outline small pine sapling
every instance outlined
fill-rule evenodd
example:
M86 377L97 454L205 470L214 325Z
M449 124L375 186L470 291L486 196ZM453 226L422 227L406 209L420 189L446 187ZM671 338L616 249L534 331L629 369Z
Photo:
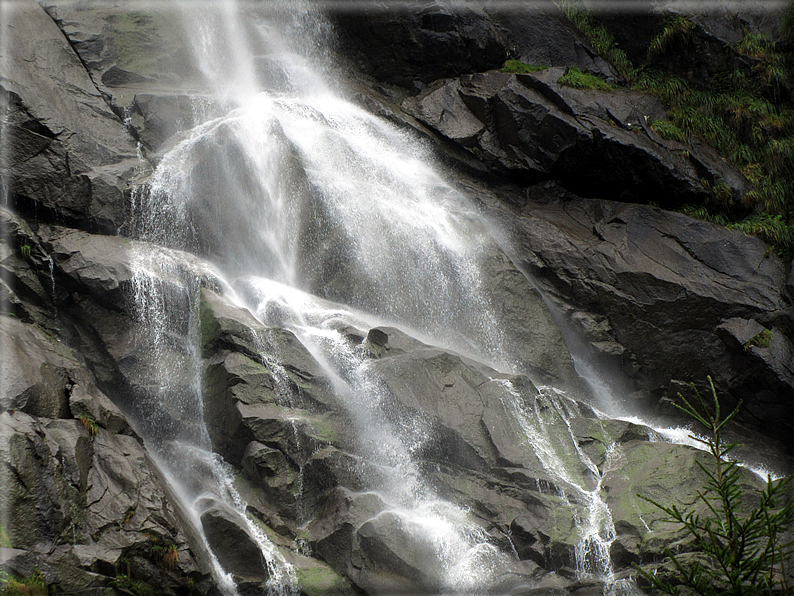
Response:
M665 513L668 522L680 524L693 539L698 555L686 559L667 550L666 554L675 569L675 579L667 581L639 567L638 571L661 593L676 595L684 594L745 596L762 595L787 595L793 592L786 579L787 565L791 565L794 558L794 541L785 541L784 535L794 521L794 495L792 491L792 476L775 481L769 475L764 490L751 490L742 486L742 471L738 464L727 457L738 445L724 442L723 434L724 426L738 415L741 403L723 419L718 397L712 379L708 377L714 405L708 406L694 385L695 406L679 394L683 405L675 405L705 428L710 436L706 439L692 437L706 446L712 461L711 467L697 462L708 478L703 490L698 492L699 500L706 508L703 515L693 511L682 511L676 505L666 506L646 497L638 495ZM748 496L753 498L754 508L747 508Z

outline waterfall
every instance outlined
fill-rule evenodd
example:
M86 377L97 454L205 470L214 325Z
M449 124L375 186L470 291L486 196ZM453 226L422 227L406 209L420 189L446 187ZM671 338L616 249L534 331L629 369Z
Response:
M197 297L201 287L211 287L251 311L263 325L290 330L317 360L352 422L353 439L381 471L362 479L386 506L377 516L393 522L432 566L436 590L451 593L488 592L513 559L464 508L437 495L416 460L431 431L422 420L392 420L383 411L386 392L370 362L348 344L344 330L393 325L426 342L471 357L506 374L527 374L532 370L508 324L500 317L485 271L487 260L502 253L471 200L435 171L429 150L416 138L351 103L328 80L327 25L307 2L268 6L264 17L227 0L193 10L185 16L209 102L205 117L165 154L135 205L134 235L147 242L133 247L135 300L141 327L140 350L149 354L139 373L147 380L147 391L137 399L136 426L178 494L211 561L216 582L224 594L236 594L239 588L201 529L205 512L218 510L239 520L261 549L271 594L295 593L295 569L248 517L227 465L213 452L203 412ZM545 388L539 396L522 395L510 382L499 379L504 409L513 416L530 452L535 453L566 501L576 509L581 533L575 559L579 576L610 580L609 546L615 534L609 510L600 496L602 472L579 449L568 422L578 406L558 388ZM277 355L260 355L278 372Z

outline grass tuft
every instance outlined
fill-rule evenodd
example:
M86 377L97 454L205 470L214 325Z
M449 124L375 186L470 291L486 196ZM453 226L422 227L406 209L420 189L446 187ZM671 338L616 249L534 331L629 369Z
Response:
M603 58L612 65L620 76L629 82L633 82L636 77L637 71L624 51L620 49L614 38L603 25L599 23L596 17L588 11L580 0L560 0L558 4L567 18L586 38L594 50Z
M5 596L47 596L49 592L48 588L40 571L36 568L30 577L22 578L11 575L4 571L0 571L0 595Z
M676 15L669 19L661 31L651 42L648 48L647 54L648 60L655 56L663 54L675 43L686 43L694 30L695 26L687 17Z
M96 436L98 431L98 424L90 415L86 414L81 414L79 417L80 422L88 434L92 438Z
M506 61L502 67L501 71L505 73L520 74L524 74L546 70L548 66L537 66L524 63L519 60L512 59Z
M768 348L772 339L773 335L772 331L768 329L764 329L744 344L744 350L749 351L753 347Z
M651 129L664 139L681 143L686 143L688 138L686 134L673 122L666 120L656 120L651 123Z
M685 143L693 136L699 137L740 169L755 188L736 201L729 189L723 185L709 187L710 197L704 207L685 207L684 212L757 236L772 244L783 257L789 259L794 255L794 78L791 74L794 69L794 0L790 1L781 23L782 41L776 41L763 34L747 33L732 49L758 62L753 68L726 70L715 74L708 90L693 89L680 77L645 66L640 71L635 68L596 16L587 10L582 0L557 0L558 4L568 20L587 38L594 50L607 61L637 90L657 95L667 110L667 120L655 120L650 127L664 139ZM649 58L668 51L675 44L685 44L696 30L696 25L685 16L671 16L646 50ZM581 89L609 89L607 83L570 67L559 83Z
M172 571L175 569L178 562L178 550L176 545L171 544L163 549L162 560L163 565L170 571Z
M612 87L603 80L593 75L587 73L583 73L575 66L569 66L563 76L559 78L557 82L562 85L578 89L590 90L611 91Z

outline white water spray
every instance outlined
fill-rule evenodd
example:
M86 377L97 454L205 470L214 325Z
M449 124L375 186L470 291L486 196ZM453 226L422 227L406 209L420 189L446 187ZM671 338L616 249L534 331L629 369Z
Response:
M219 2L215 12L190 15L198 65L213 94L211 117L187 133L163 158L136 206L135 231L140 238L173 250L137 253L135 287L141 322L147 322L151 389L142 401L141 426L148 441L164 443L159 458L200 526L202 507L217 500L244 517L245 507L210 450L203 417L196 321L196 295L202 283L221 289L247 306L266 325L292 330L321 365L352 422L357 441L383 473L368 480L387 507L377 515L398 527L424 559L439 591L475 593L489 590L508 559L467 511L438 497L424 478L417 459L430 431L420 420L390 421L382 409L385 392L371 366L343 337L344 325L363 330L383 323L420 331L436 345L448 347L509 372L524 372L526 367L495 307L484 271L487 258L499 249L471 203L437 174L424 147L404 132L340 98L325 84L306 58L323 59L310 34L296 47L281 12L276 21L241 20L234 2ZM561 424L526 410L509 385L505 385L505 408L515 416L547 470L585 511L576 558L579 575L606 579L610 575L609 546L615 535L609 512L600 497L600 472L578 447L568 425L571 403L550 391L545 397ZM266 561L272 593L293 590L294 572L265 537L249 527ZM179 249L213 260L218 270L191 269L169 260ZM321 18L298 23L301 33L323 31ZM216 581L231 593L230 578L217 564ZM585 462L585 473L570 462ZM568 438L561 442L551 430ZM331 305L321 298L350 306Z

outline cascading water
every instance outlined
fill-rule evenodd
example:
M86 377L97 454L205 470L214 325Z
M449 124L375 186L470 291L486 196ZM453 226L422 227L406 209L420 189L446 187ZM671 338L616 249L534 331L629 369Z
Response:
M471 523L464 510L439 498L423 479L422 474L413 458L428 438L426 426L416 420L404 421L399 426L389 423L382 408L387 392L370 370L369 361L348 342L342 330L374 326L372 318L363 320L347 310L271 280L249 277L239 280L238 287L257 317L266 325L281 325L294 332L321 364L334 385L335 394L341 398L354 423L361 450L371 454L381 473L375 478L370 476L371 488L381 496L388 508L380 514L394 517L406 533L414 538L417 547L436 560L440 588L451 593L468 593L488 585L492 578L491 571L499 568L502 555L489 541L484 531Z
M600 495L603 476L608 470L615 444L608 447L604 469L600 470L590 457L581 450L570 426L570 419L580 415L578 404L551 387L540 387L540 394L533 400L525 400L519 391L509 380L501 381L505 388L505 405L526 435L530 447L538 456L544 467L556 481L563 483L562 496L567 498L565 490L572 491L571 503L584 505L584 514L579 521L582 531L581 538L576 548L576 564L579 575L583 577L595 577L609 579L612 573L610 557L610 546L615 537L615 530L610 510ZM580 474L576 468L578 461L586 466Z
M387 506L377 515L390 517L435 569L435 588L452 593L487 591L510 559L464 509L437 496L415 460L431 432L421 420L391 420L382 408L386 393L369 362L344 339L345 328L365 329L386 323L510 373L527 373L531 367L495 309L484 271L486 260L499 250L468 199L428 166L429 154L415 139L348 102L329 89L308 60L322 61L323 22L305 4L283 6L266 20L247 19L245 27L233 2L222 2L186 16L196 44L197 63L213 94L213 111L162 158L136 208L135 235L164 249L134 248L136 302L144 334L140 344L149 354L141 373L150 383L139 401L138 426L184 504L211 560L219 587L227 594L237 593L235 583L202 533L202 515L215 508L237 517L257 542L266 565L270 593L294 592L294 569L249 519L226 466L213 451L203 415L197 296L200 286L211 286L249 309L264 325L282 327L294 333L320 364L353 423L355 438L381 472L365 479ZM609 511L599 494L602 472L580 451L567 423L575 404L551 388L531 401L505 380L503 401L551 478L578 511L581 529L576 555L578 575L610 580L609 545L615 534ZM283 32L300 29L301 46ZM207 266L195 254L216 264Z

